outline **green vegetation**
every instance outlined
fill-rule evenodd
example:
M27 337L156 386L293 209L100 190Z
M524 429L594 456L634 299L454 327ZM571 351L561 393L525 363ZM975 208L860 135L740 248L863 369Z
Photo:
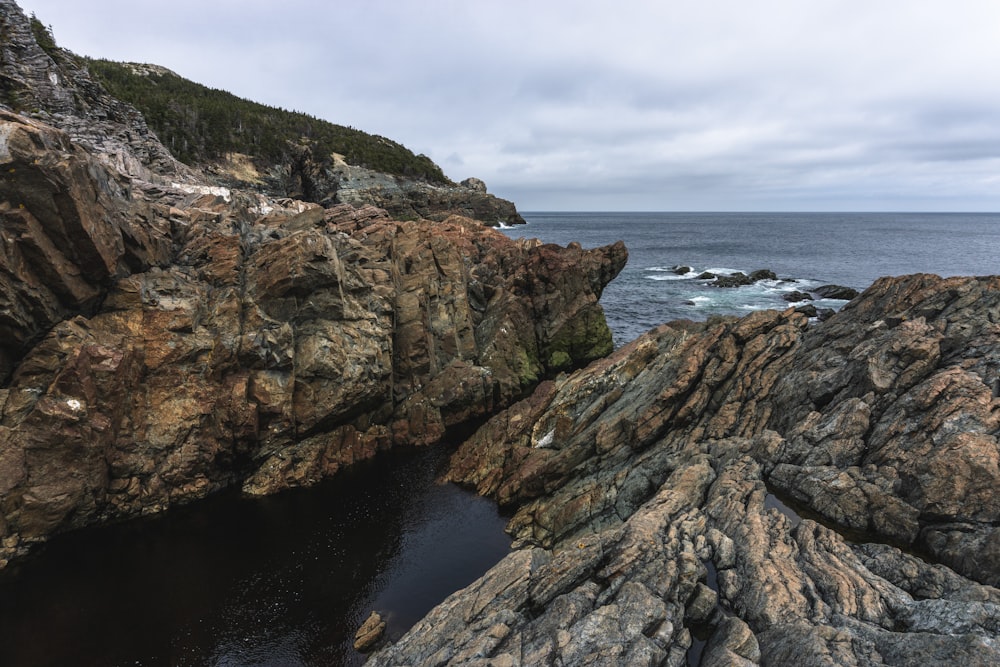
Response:
M300 146L308 146L317 160L327 159L334 153L340 154L347 163L386 173L442 184L450 183L440 168L424 155L415 155L402 145L385 138L324 121L300 112L291 112L242 99L225 91L209 88L185 79L161 68L138 66L104 60L87 60L89 71L112 95L131 104L140 110L163 144L181 161L193 165L202 165L219 159L229 153L239 153L252 156L258 165L286 164L294 160Z
M588 362L606 356L614 350L612 335L602 311L598 309L586 309L564 325L551 339L546 349L548 372L572 369L574 365Z
M35 13L32 13L29 19L30 24L33 35L38 45L51 56L57 51L57 47L51 28L46 26L36 17Z

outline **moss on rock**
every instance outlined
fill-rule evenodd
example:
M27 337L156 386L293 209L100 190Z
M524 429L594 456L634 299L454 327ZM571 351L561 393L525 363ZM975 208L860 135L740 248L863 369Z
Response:
M553 372L570 369L610 354L614 348L612 335L601 308L595 304L595 307L583 310L574 318L566 323L553 337L544 354L549 372Z

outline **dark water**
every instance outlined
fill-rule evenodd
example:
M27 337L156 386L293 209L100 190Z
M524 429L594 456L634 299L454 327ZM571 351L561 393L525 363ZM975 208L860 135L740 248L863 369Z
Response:
M510 541L503 532L505 521L494 504L450 485L437 485L433 480L447 457L443 449L393 452L318 487L250 501L231 494L171 511L163 516L62 536L17 568L0 573L0 664L4 666L191 665L243 666L350 665L362 662L351 646L355 630L373 608L387 616L390 636L397 637L448 595L472 582L507 553Z
M809 291L810 287L833 283L863 289L882 276L923 272L944 275L992 275L1000 272L1000 214L843 213L523 213L528 225L505 230L514 237L528 236L562 245L574 240L589 248L624 240L630 251L629 265L607 288L602 301L617 344L623 344L660 323L681 318L701 320L716 314L745 314L755 309L788 307L782 296L792 290ZM771 269L781 278L797 279L798 283L769 282L733 289L711 288L693 277L704 270L751 271L763 268ZM687 276L675 276L669 269L677 265L689 266L694 270ZM844 302L824 300L816 306L840 307Z

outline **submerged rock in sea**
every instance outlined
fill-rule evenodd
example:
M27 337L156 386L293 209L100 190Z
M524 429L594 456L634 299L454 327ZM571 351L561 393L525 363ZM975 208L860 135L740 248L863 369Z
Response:
M545 383L530 397L490 420L453 457L449 478L477 488L515 511L509 527L518 548L474 585L453 595L394 645L377 652L370 665L493 663L514 665L685 664L695 625L709 630L701 664L918 664L927 662L995 665L1000 659L1000 575L998 436L1000 432L1000 324L1000 278L948 278L921 275L882 279L824 324L812 326L796 310L756 312L741 319L666 324L571 376ZM792 500L802 515L794 520L766 502L773 491Z

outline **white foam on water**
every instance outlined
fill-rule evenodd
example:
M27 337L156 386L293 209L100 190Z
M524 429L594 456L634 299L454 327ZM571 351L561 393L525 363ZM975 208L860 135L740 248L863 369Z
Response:
M711 273L717 275L722 275L722 276L735 274L738 273L748 273L740 269L736 269L720 267L713 268L709 268L702 271L698 274L705 272Z

